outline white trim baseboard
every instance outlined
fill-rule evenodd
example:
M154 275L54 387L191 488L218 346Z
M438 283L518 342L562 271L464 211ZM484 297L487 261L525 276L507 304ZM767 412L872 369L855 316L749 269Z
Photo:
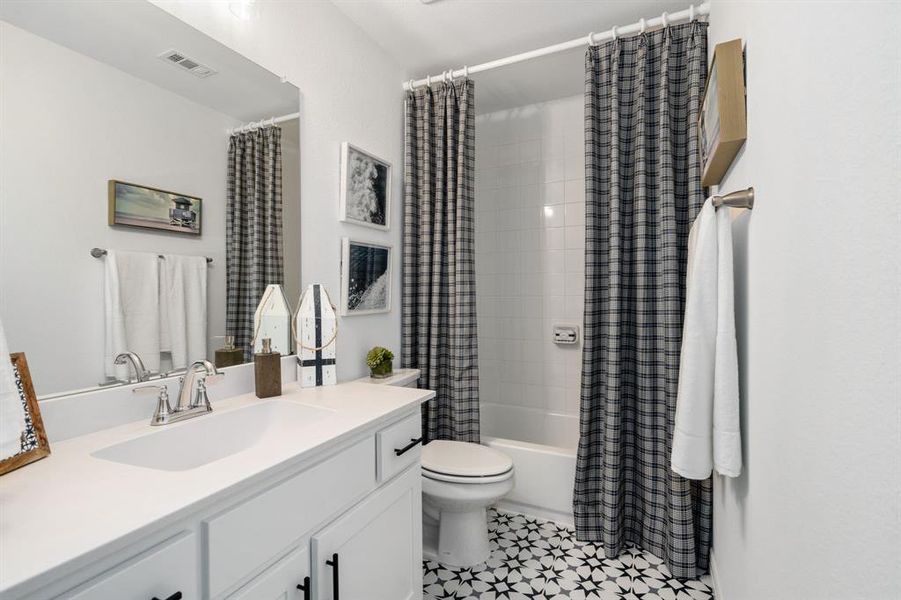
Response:
M710 571L711 579L715 600L725 600L725 599L720 582L717 565L714 552L711 549L710 556Z

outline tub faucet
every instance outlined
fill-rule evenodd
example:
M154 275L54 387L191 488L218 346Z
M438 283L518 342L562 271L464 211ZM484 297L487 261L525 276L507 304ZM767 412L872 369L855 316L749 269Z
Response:
M130 363L135 373L137 382L143 382L149 380L151 373L145 367L140 357L135 352L127 351L117 355L114 361L114 365L125 365Z

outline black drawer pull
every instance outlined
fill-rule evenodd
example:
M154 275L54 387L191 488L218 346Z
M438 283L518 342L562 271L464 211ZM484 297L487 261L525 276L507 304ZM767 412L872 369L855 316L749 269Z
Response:
M411 439L410 443L403 447L399 449L395 448L394 451L396 456L400 456L413 448L422 442L422 437L420 437L415 439Z
M334 553L331 560L326 560L326 565L333 567L333 589L332 600L339 600L339 557L337 553Z
M179 591L178 591L173 594L164 600L181 600L183 596L181 592ZM154 596L151 600L158 600L160 599Z
M311 588L310 581L311 581L309 576L304 577L303 584L299 584L295 587L299 590L303 590L304 594L303 596L304 600L311 600Z

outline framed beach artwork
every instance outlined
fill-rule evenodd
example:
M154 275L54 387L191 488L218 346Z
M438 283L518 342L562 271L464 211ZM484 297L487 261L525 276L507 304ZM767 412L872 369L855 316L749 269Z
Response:
M108 209L108 221L110 225L146 228L199 236L201 232L202 201L200 198L140 185L110 179L108 183L109 204Z
M355 241L348 238L342 238L341 273L341 292L340 315L347 316L390 312L391 270L391 247L375 243Z
M390 226L391 164L344 141L341 149L341 182L339 198L339 217L341 221L387 230Z

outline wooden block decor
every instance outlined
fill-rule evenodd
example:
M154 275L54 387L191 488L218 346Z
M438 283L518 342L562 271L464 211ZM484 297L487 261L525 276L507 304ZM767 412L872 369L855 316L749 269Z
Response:
M712 62L709 69L699 122L701 158L703 167L702 182L703 187L719 184L746 140L747 134L743 55L741 39L736 39L716 45Z

